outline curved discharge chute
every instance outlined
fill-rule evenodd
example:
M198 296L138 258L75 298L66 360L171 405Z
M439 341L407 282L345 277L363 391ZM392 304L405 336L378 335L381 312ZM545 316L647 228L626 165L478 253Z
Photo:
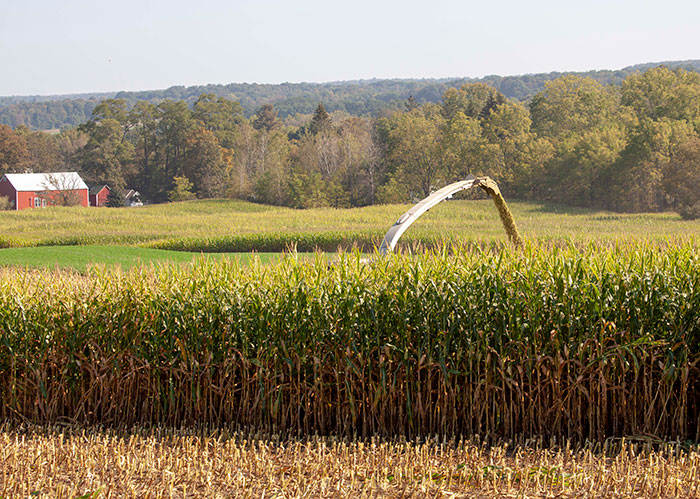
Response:
M512 216L495 182L488 177L475 178L472 174L465 179L449 185L433 193L415 205L400 217L387 232L379 249L379 254L386 254L393 251L401 235L424 213L437 204L444 200L451 198L455 193L478 186L490 194L495 203L504 226L509 237L516 246L522 245L522 241L519 235Z

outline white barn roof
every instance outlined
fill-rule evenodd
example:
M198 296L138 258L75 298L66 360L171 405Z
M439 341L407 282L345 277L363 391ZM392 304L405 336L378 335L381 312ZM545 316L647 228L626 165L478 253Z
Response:
M89 189L77 172L58 172L56 173L36 173L14 174L4 174L16 191L26 192L62 190Z

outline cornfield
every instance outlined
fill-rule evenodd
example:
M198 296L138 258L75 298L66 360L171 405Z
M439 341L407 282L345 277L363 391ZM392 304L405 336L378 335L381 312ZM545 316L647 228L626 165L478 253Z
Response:
M379 205L348 209L334 209L324 208L297 210L232 200L198 200L194 201L145 206L137 209L85 209L78 207L54 207L48 210L0 211L0 221L3 231L0 235L0 248L34 246L71 245L151 245L165 249L186 249L198 251L283 251L294 243L301 252L318 248L334 251L339 247L365 246L370 250L379 243L392 222L402 215L411 205ZM545 204L510 201L509 206L521 232L534 240L560 241L567 238L578 242L650 239L663 242L671 233L676 238L696 237L700 230L700 221L684 221L675 213L623 214ZM503 231L498 214L490 200L473 201L457 200L439 204L412 226L401 240L431 245L446 238L476 244L490 244L503 241Z
M299 437L313 435L457 438L476 434L495 441L532 437L601 442L610 437L637 435L700 441L700 259L695 244L669 245L639 245L558 249L528 245L522 250L442 250L416 256L399 255L365 264L357 253L341 255L335 264L296 262L293 255L277 265L242 267L233 262L200 262L192 266L140 268L127 273L103 270L80 274L40 271L2 270L0 283L0 418L13 424L77 424L119 427L136 425L174 427L200 425L218 428L247 428Z

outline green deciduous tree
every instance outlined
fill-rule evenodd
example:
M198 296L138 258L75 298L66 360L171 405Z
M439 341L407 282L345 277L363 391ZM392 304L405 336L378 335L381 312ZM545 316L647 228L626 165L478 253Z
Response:
M29 165L30 157L27 147L26 140L21 136L17 134L8 126L4 125L0 125L0 175L11 172L20 172Z
M390 147L388 153L389 160L394 166L394 177L396 181L405 185L408 192L412 192L419 197L425 197L436 187L441 188L446 179L447 173L442 136L443 120L438 113L425 113L423 109L418 109L413 111L396 115L393 119L394 127L389 133L389 139Z
M89 183L102 183L119 188L125 187L128 179L135 173L134 162L134 145L127 139L127 135L132 126L127 114L125 102L117 99L111 99L103 102L95 108L92 119L80 127L80 131L86 134L87 142L75 157L80 167L80 172Z
M173 178L182 175L187 147L186 140L191 130L196 127L196 123L192 118L192 114L186 103L182 101L168 101L161 102L157 107L157 134L159 142L157 160L161 177L158 184L161 189L161 195L169 190Z
M676 159L676 153L680 145L696 137L693 127L687 122L664 119L656 121L644 117L634 130L618 161L609 166L604 181L609 191L609 199L605 206L617 210L634 212L645 211L656 211L669 208L671 204L664 191L662 184L665 172Z
M158 161L159 144L158 127L159 114L155 104L139 100L130 112L128 118L132 125L132 142L135 147L135 161L137 165L137 172L134 179L139 189L148 199L163 200L166 182L163 177L163 173ZM124 202L122 197L120 202Z
M297 172L293 171L290 175L288 185L290 206L297 208L310 208L328 206L329 202L327 195L327 187L326 182L319 173L313 172Z
M641 118L656 120L664 118L674 120L684 120L692 123L700 117L700 74L681 69L673 71L665 67L657 67L643 73L630 75L623 82L621 92L623 105L628 106Z
M182 172L193 183L193 191L201 198L221 197L226 193L231 166L227 161L227 155L212 132L202 128L190 130L186 139L186 149Z
M460 179L480 169L481 156L480 152L487 142L482 133L482 129L478 118L466 116L462 111L458 111L451 119L445 122L443 130L444 161L450 173L450 177L454 179Z
M186 176L175 176L173 179L173 187L168 193L168 197L169 201L173 202L190 200L196 197L192 191L193 185Z
M700 218L700 139L696 136L691 136L677 146L675 152L664 173L663 182L663 188L674 208L678 210L685 218Z
M618 112L618 99L614 90L605 87L593 79L573 75L561 77L545 84L545 89L541 92L534 96L530 104L531 117L534 129L542 136L558 138L570 135L580 135L594 128L604 127L615 118Z
M214 133L222 147L229 148L233 148L237 126L245 121L242 107L238 102L222 97L216 97L214 94L206 93L200 95L193 106L191 115L192 119L199 122L200 126L209 131Z
M446 121L454 118L456 114L460 112L469 117L476 118L488 116L489 111L497 105L505 102L505 97L497 90L493 87L483 83L471 83L463 85L460 89L452 88L448 89L444 94L442 99L441 112Z
M285 130L281 126L274 126L269 130L264 126L257 129L250 123L243 123L238 130L237 139L229 190L232 196L273 204L285 204L287 200L287 187L289 172L289 166L290 144Z
M484 138L489 144L488 151L481 163L482 173L492 177L502 184L506 192L512 189L514 184L523 176L532 174L534 165L545 158L534 156L531 145L536 139L535 134L531 132L531 123L527 109L520 103L505 102L496 105L483 117L481 122Z

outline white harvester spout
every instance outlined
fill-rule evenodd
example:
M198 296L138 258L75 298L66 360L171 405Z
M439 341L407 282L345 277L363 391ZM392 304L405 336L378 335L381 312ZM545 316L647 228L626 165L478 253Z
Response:
M488 177L475 178L472 174L465 179L451 184L433 193L419 202L401 216L387 232L379 249L379 253L383 255L393 251L400 237L410 226L417 219L431 208L442 201L450 198L457 192L471 188L478 185L490 194L496 205L509 237L514 244L521 245L522 243L511 214L506 205L495 182Z

